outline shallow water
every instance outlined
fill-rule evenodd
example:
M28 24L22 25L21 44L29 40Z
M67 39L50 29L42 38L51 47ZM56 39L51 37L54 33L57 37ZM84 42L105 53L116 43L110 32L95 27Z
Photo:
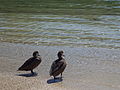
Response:
M120 51L116 49L97 48L93 47L87 48L89 47L81 47L75 48L67 46L36 46L20 44L2 43L0 43L0 75L4 76L8 76L5 78L12 77L11 76L15 78L12 82L17 80L18 81L20 76L21 79L19 83L14 86L11 85L12 84L14 85L14 83L10 83L9 87L13 88L12 87L16 90L16 85L19 86L29 88L27 89L33 90L30 88L37 88L34 90L38 90L42 88L39 87L43 87L42 90L48 90L50 85L51 86L51 90L56 90L55 87L60 89L58 90L119 90L120 88L120 59L119 61L120 55L119 56ZM65 57L66 63L67 61L67 66L63 74L63 80L54 82L53 78L49 76L49 73L50 67L53 61L57 59L57 55L56 55L59 50L64 50ZM28 71L16 71L25 61L26 60L31 57L33 51L35 51L35 49L39 51L42 58L42 63L35 69L34 70L37 74L37 76L34 76L30 77L30 72ZM33 79L37 79L35 80L40 81L44 84L38 83ZM24 86L27 84L32 84L32 86ZM26 83L21 86L21 85L23 81ZM27 79L24 81L24 78ZM26 81L29 80L29 82ZM25 88L21 89L24 90L24 89ZM2 89L0 90L5 90L3 89ZM7 79L6 82L7 84Z
M55 0L47 1L37 1L37 0L29 2L26 2L22 0L20 1L13 0L12 2L7 2L7 0L5 2L1 0L2 1L2 5L0 7L0 37L0 41L3 42L19 43L26 44L54 46L58 46L58 45L78 47L80 46L91 47L114 48L120 49L120 9L119 11L120 7L119 8L120 1L118 0L92 0L90 3L88 0L84 1L84 0L80 1L78 0L72 1L74 0L66 1L59 1Z

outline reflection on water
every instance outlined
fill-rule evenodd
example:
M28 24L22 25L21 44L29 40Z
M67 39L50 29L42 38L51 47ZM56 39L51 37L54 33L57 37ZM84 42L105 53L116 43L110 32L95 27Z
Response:
M24 74L17 74L17 76L28 77L34 77L38 75L39 74L35 72L34 74L30 73Z
M55 78L57 79L52 79L54 78L47 80L48 85L49 84L61 82L64 80L60 77Z
M21 13L23 14L17 13L1 13L0 16L0 41L3 42L21 43L25 44L44 45L58 45L77 46L97 47L112 48L120 48L120 16L108 15L45 15L33 14Z

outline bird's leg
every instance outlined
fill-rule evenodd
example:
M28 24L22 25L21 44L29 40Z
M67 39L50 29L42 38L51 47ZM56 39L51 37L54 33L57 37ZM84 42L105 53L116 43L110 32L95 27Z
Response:
M62 78L62 72L61 74L61 80Z
M31 73L34 74L33 70L31 70Z
M54 77L54 81L56 79L55 75Z

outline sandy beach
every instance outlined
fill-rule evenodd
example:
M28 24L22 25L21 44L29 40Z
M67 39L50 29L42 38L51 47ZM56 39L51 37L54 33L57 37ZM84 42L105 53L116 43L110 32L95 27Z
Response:
M120 54L119 56L120 51L116 49L95 48L81 47L77 48L64 46L33 46L29 45L17 44L8 43L2 42L4 43L0 43L0 90L57 90L107 90L119 90L120 88L120 60L119 62ZM60 50L64 50L65 52L65 58L67 62L68 66L63 74L63 81L53 82L49 82L53 80L49 75L49 71L51 63L57 58L56 53ZM30 56L31 57L33 51L35 51L37 50L39 51L41 56L42 56L42 62L35 70L35 71L38 75L31 77L27 77L23 75L29 75L30 71L26 72L17 71L18 67L22 65L26 59L27 60Z

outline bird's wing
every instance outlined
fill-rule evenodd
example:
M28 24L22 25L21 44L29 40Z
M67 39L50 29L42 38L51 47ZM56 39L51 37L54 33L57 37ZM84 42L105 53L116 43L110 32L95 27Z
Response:
M29 58L18 70L24 69L28 67L32 62L32 59L34 58Z
M41 62L41 59L39 58L37 58L31 61L33 62L29 64L31 65L27 66L30 67L32 66L34 68L38 66Z
M60 62L55 63L57 62L55 61L54 61L51 66L50 73L50 75L61 68L64 63Z

